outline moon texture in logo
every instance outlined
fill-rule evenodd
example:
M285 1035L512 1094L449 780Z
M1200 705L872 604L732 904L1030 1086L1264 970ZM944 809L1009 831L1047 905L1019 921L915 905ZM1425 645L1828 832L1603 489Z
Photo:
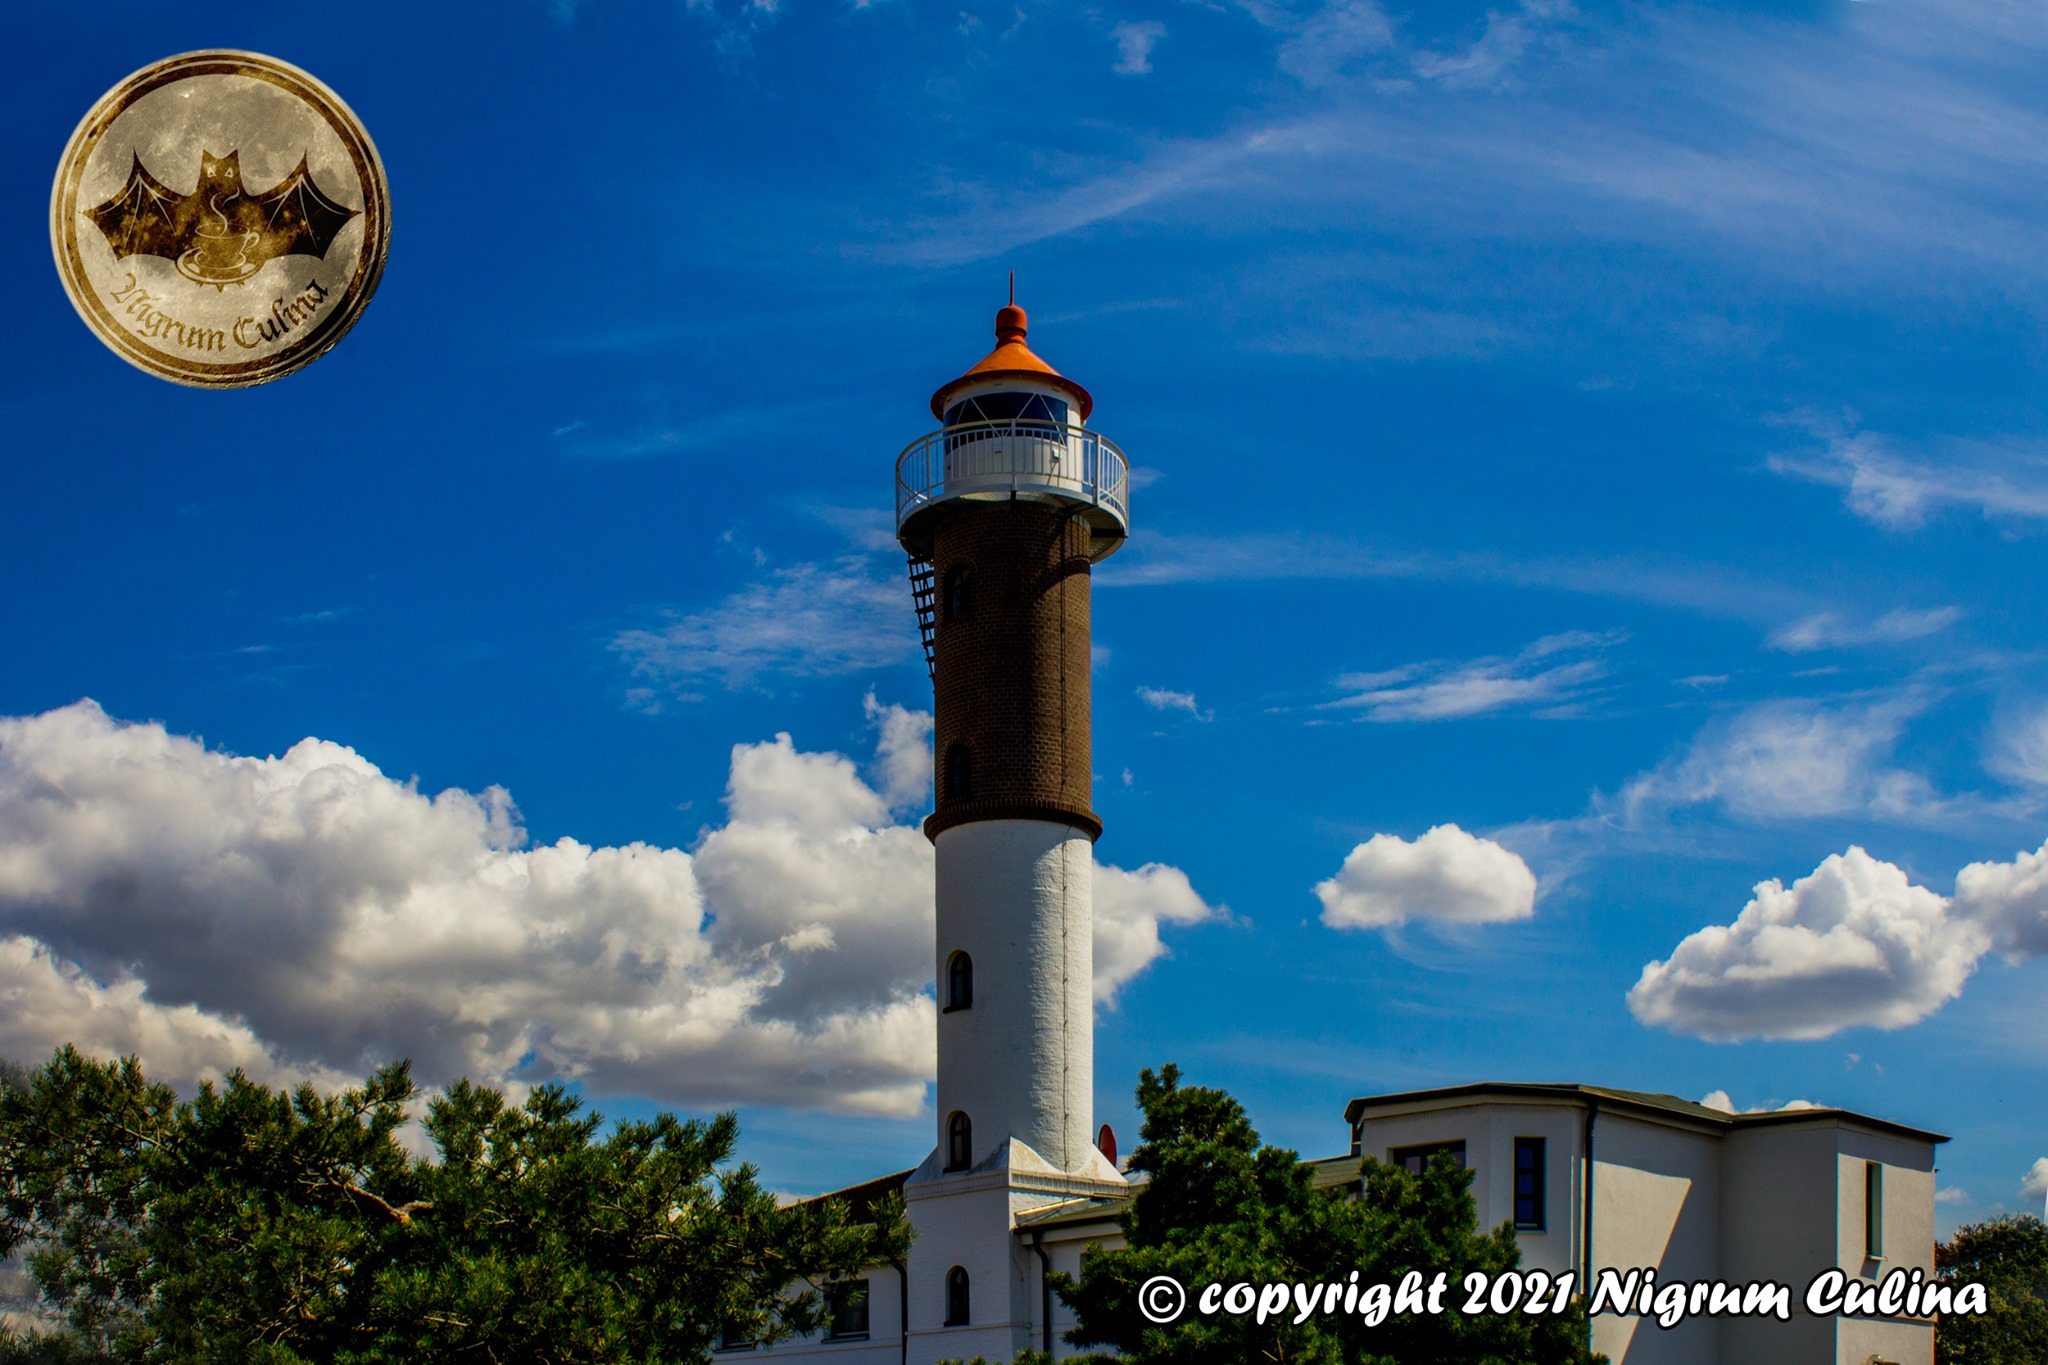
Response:
M232 387L264 383L300 368L332 347L356 320L377 285L388 252L390 212L385 172L367 133L343 101L306 72L274 58L238 51L206 51L166 58L129 76L97 103L74 132L61 161L52 195L52 239L58 270L72 303L95 335L124 359L160 377L195 386Z

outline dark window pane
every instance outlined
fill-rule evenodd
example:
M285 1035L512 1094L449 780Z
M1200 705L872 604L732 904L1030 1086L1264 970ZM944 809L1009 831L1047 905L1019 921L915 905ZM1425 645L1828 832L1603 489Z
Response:
M830 1315L827 1332L827 1340L865 1338L869 1333L868 1290L867 1280L831 1284L827 1290L827 1299Z
M1515 1225L1520 1230L1542 1231L1545 1225L1544 1157L1546 1140L1539 1137L1517 1137L1515 1141Z
M965 1325L971 1320L968 1272L963 1267L955 1266L948 1272L946 1286L946 1315L944 1325Z

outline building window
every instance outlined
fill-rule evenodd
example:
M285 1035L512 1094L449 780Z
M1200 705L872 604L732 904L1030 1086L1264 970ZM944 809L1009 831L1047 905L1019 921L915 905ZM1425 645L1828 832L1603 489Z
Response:
M1514 1145L1514 1221L1517 1231L1543 1231L1545 1227L1545 1139L1541 1137L1516 1137Z
M1413 1176L1422 1174L1430 1158L1439 1154L1448 1155L1459 1170L1466 1167L1466 1144L1462 1139L1392 1149L1389 1153L1389 1162L1404 1169Z
M972 1163L972 1148L971 1121L964 1111L955 1111L948 1120L947 1135L947 1158L943 1169L950 1172L968 1169Z
M950 801L965 801L972 798L971 754L966 744L954 744L947 750L945 770L945 797Z
M945 582L945 590L943 596L944 618L950 620L968 616L971 603L971 573L967 565L956 565L949 570Z
M826 1293L828 1320L825 1339L829 1341L864 1340L869 1336L869 1284L865 1279L838 1283L827 1286Z
M970 956L965 951L956 951L949 957L946 976L947 1004L943 1007L946 1012L971 1008L973 1001L973 968Z
M1865 1162L1864 1197L1864 1222L1865 1256L1870 1259L1883 1259L1883 1165L1876 1161Z
M950 427L967 423L989 421L1031 423L1034 431L1042 424L1066 424L1069 419L1069 406L1064 400L1041 394L1012 392L982 394L949 406L943 418L944 425Z
M722 1351L753 1350L757 1342L749 1329L729 1324L721 1330L717 1350Z
M959 1326L968 1324L970 1320L970 1293L969 1276L964 1267L956 1265L947 1272L946 1283L946 1314L943 1326Z

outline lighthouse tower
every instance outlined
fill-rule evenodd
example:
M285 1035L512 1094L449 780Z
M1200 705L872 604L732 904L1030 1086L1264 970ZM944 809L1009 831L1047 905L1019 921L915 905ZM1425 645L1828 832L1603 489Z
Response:
M995 349L932 396L931 410L942 426L908 446L897 461L897 517L935 692L936 808L923 827L936 849L937 1146L905 1188L915 1227L908 1301L910 1335L946 1330L945 1356L1003 1358L1038 1341L1037 1269L1009 1231L1020 1212L1124 1187L1093 1126L1092 843L1103 827L1091 807L1090 678L1090 571L1128 535L1128 465L1119 449L1088 427L1092 397L1027 347L1027 314L1013 302L996 313Z

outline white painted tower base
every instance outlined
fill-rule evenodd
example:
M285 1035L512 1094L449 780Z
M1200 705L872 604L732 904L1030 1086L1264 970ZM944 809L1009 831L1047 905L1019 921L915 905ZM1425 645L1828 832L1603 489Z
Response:
M969 953L973 966L972 1005L943 1011L939 1021L936 1107L940 1153L947 1153L948 1126L955 1113L969 1117L973 1139L971 1165L977 1165L1014 1137L1054 1170L1115 1175L1094 1147L1092 1026L1093 992L1092 843L1085 833L1063 823L1038 820L993 820L968 823L943 831L936 840L937 977L944 1002L949 963L955 951Z

